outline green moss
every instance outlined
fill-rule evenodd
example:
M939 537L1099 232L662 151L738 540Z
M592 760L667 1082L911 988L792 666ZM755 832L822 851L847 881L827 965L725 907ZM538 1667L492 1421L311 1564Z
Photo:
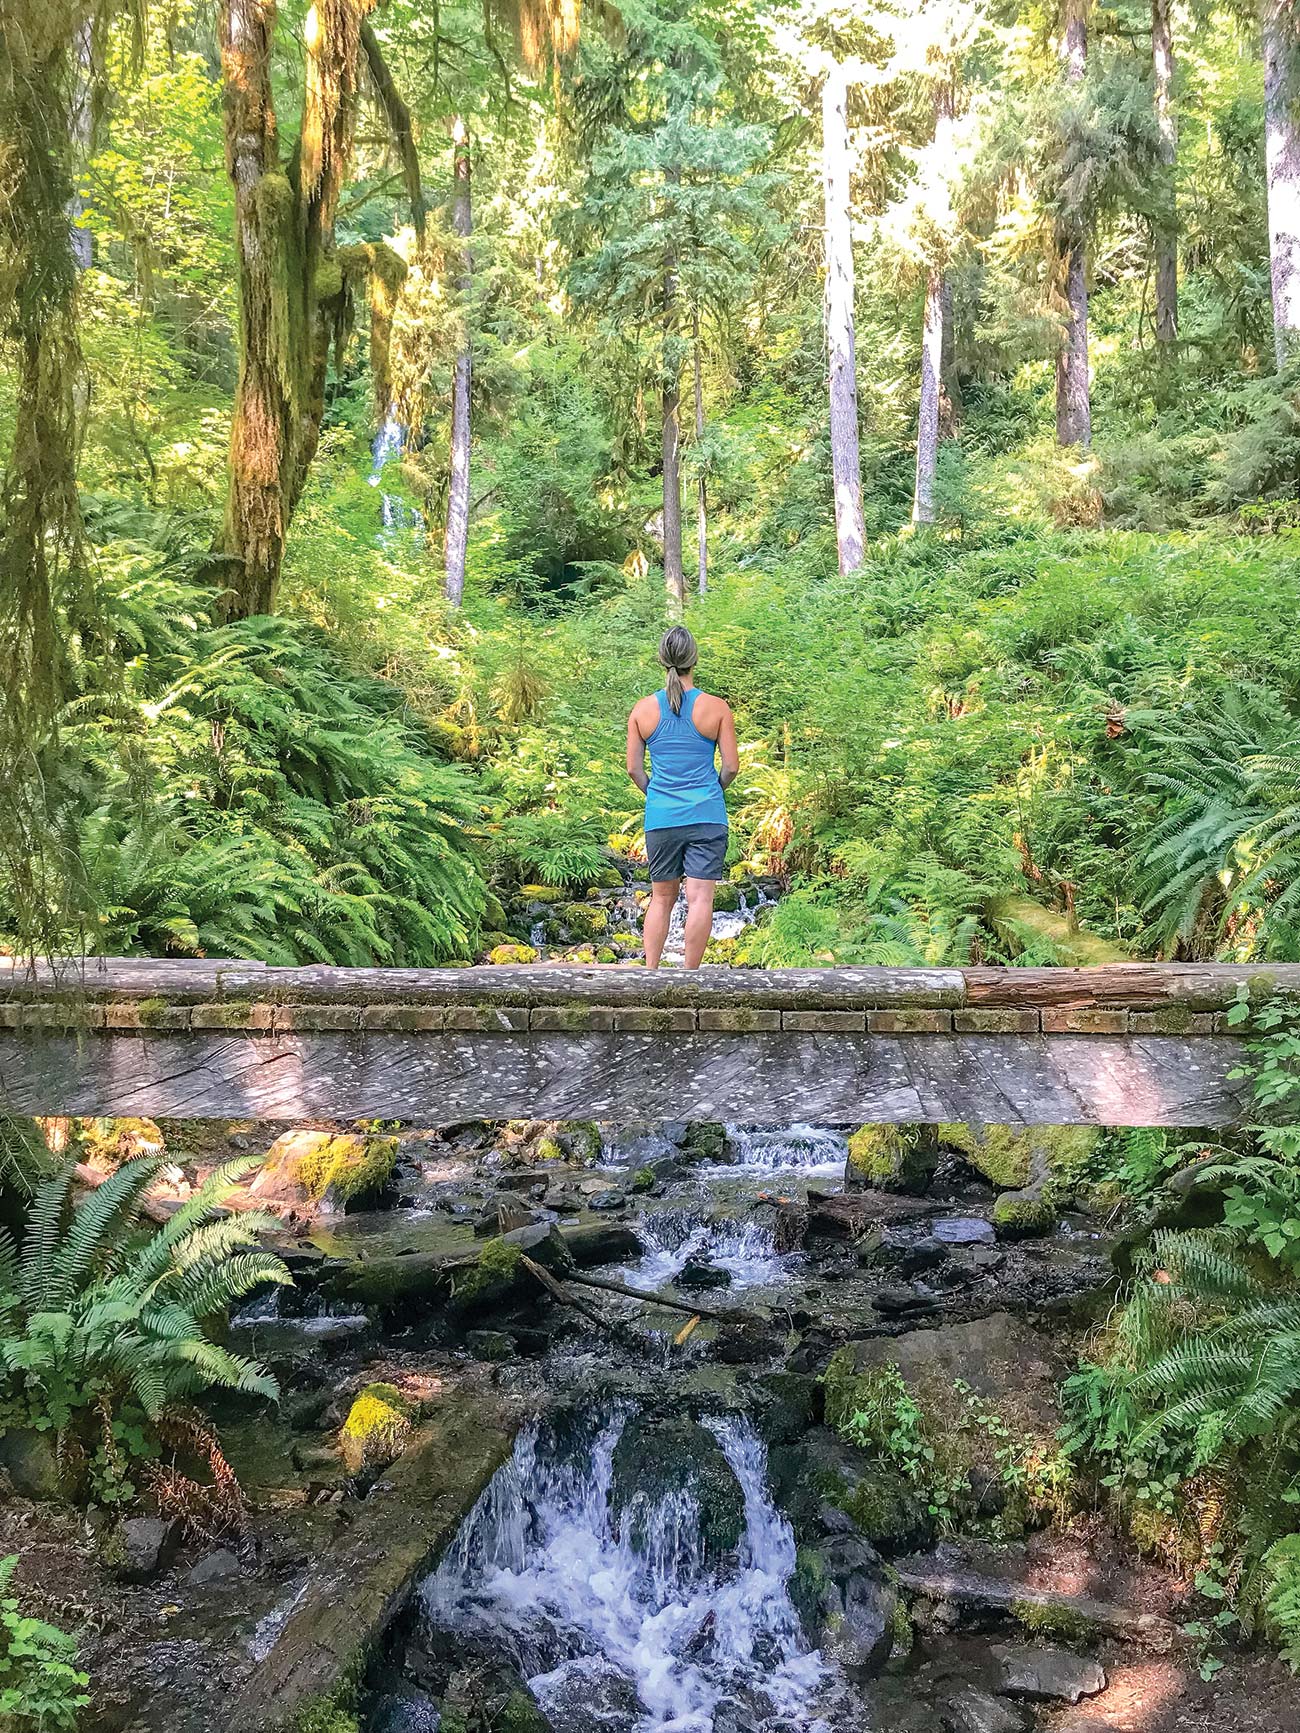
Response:
M295 1724L295 1733L359 1733L359 1724L355 1716L346 1710L327 1703L312 1706L300 1715Z
M534 1700L524 1689L513 1690L494 1716L493 1733L553 1733L550 1724Z
M264 221L269 224L286 223L292 214L294 205L294 193L287 176L277 172L269 172L262 175L257 182L255 195Z
M895 1605L892 1621L892 1645L889 1659L893 1663L902 1662L910 1656L915 1640L915 1633L909 1611L901 1596Z
M535 1149L534 1156L535 1160L542 1162L563 1162L566 1158L566 1151L555 1135L545 1134L538 1139Z
M455 1311L471 1310L497 1296L507 1293L517 1280L522 1254L519 1248L498 1237L486 1242L475 1264L458 1274L452 1306Z
M1075 1647L1083 1646L1094 1640L1097 1634L1095 1628L1086 1615L1076 1609L1060 1605L1020 1599L1011 1603L1010 1611L1012 1616L1029 1635Z
M689 1126L684 1145L685 1152L696 1161L714 1163L722 1161L726 1153L727 1137L725 1125L719 1122L694 1122Z
M1018 1129L1003 1125L943 1124L938 1127L939 1143L960 1153L968 1164L1002 1190L1027 1187L1039 1168L1045 1172L1066 1171L1085 1160L1101 1134L1094 1128L1081 1126L1039 1127Z
M367 1193L379 1191L391 1177L396 1158L397 1139L385 1137L367 1137L345 1134L324 1141L315 1149L304 1154L299 1165L300 1180L309 1196L318 1202L328 1190L342 1204Z
M601 963L613 963L618 961L618 952L609 946L601 946L596 949L596 962Z
M499 898L489 890L484 897L483 922L484 926L496 930L505 928L507 924L507 917L503 906Z
M630 1190L635 1193L647 1192L653 1188L656 1183L656 1176L654 1170L649 1167L641 1167L634 1175L631 1183Z
M481 941L483 951L490 952L500 947L511 947L519 942L509 932L502 930L490 930L483 933Z
M1033 1191L1013 1191L1004 1193L997 1198L993 1212L993 1222L996 1230L1003 1238L1024 1238L1041 1236L1051 1232L1057 1221L1057 1209L1048 1199Z
M560 1131L568 1147L571 1159L587 1164L592 1164L600 1160L603 1146L599 1123L593 1120L565 1122Z
M355 1398L339 1436L340 1449L349 1473L378 1473L400 1455L409 1441L412 1432L415 1407L394 1385L375 1382L364 1387Z
M925 1126L867 1124L860 1127L848 1141L848 1162L868 1185L892 1191L923 1191L933 1174L937 1161L937 1147L932 1128Z
M343 268L336 257L327 256L320 259L316 267L314 281L315 291L318 301L324 302L336 299L342 293L344 280Z
M520 895L526 902L558 904L564 902L568 893L562 888L533 884L527 884L521 887Z
M488 962L498 965L529 964L537 962L538 952L534 947L522 943L508 942L495 946L490 952Z
M715 887L714 905L715 909L724 912L733 912L739 909L740 903L740 891L736 885L728 882L722 882Z

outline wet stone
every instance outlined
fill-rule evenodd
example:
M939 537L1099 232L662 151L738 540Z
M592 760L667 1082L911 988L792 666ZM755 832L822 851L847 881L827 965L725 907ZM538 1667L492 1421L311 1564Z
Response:
M675 1279L675 1285L686 1290L705 1290L729 1287L732 1281L731 1273L701 1259L690 1258Z
M229 1549L221 1548L206 1555L196 1563L186 1575L186 1584L192 1587L199 1587L238 1575L240 1567L238 1559Z
M1012 1645L994 1649L1002 1664L1002 1678L998 1688L1002 1695L1034 1701L1077 1704L1082 1698L1096 1695L1106 1688L1106 1673L1098 1662L1059 1648Z
M1028 1723L1024 1712L1007 1701L999 1699L977 1686L968 1685L955 1692L941 1708L939 1719L944 1733L1024 1733Z
M900 1272L905 1276L912 1276L935 1268L943 1263L949 1256L949 1247L937 1238L927 1237L903 1249L899 1261Z
M984 1219L975 1217L953 1217L936 1220L931 1230L933 1238L946 1244L963 1246L984 1244L992 1245L996 1237L992 1224Z

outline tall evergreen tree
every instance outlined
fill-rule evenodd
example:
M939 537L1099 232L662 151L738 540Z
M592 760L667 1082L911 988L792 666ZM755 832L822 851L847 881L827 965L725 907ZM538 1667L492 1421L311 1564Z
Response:
M1065 313L1063 338L1056 355L1056 428L1059 445L1088 447L1091 440L1091 411L1088 338L1087 237L1078 211L1063 212L1058 222L1057 240ZM1067 85L1079 89L1087 77L1089 0L1062 0L1060 23L1062 64Z
M1171 0L1151 0L1152 66L1160 158L1166 184L1162 189L1161 208L1154 222L1155 258L1155 334L1157 349L1158 396L1164 404L1173 393L1178 332L1178 242L1177 187L1178 122L1174 98L1175 59Z
M1271 290L1276 361L1280 370L1300 354L1300 24L1292 0L1263 0L1261 16L1265 70L1266 166Z
M836 535L839 569L844 575L860 568L865 553L865 526L862 501L856 361L855 282L850 203L850 158L847 113L849 78L844 64L832 59L822 86L822 166L824 195L825 325L828 371L829 415Z
M474 281L470 240L472 229L470 135L462 117L456 116L453 127L453 181L452 226L461 244L455 279L461 321L453 377L448 499L444 544L445 593L450 604L459 607L463 596L468 538L470 499L472 348L470 325L470 298Z

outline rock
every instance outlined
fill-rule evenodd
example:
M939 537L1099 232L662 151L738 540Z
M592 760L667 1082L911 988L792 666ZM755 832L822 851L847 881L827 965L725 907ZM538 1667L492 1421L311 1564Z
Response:
M558 1237L568 1259L580 1269L610 1263L621 1262L640 1256L644 1249L641 1240L628 1225L615 1222L602 1222L566 1227L558 1231Z
M249 1186L249 1194L272 1207L316 1215L342 1214L372 1206L380 1199L391 1180L396 1159L397 1139L296 1129L282 1134L269 1148L262 1167Z
M615 1188L595 1195L588 1199L587 1206L591 1211L601 1213L613 1213L626 1209L628 1201L625 1193Z
M927 1237L903 1248L899 1260L899 1272L907 1278L933 1269L945 1262L950 1254L947 1246L940 1239Z
M387 1693L372 1700L366 1719L367 1733L438 1733L441 1723L439 1712L431 1699L421 1693L403 1691L400 1695Z
M876 1188L893 1192L920 1193L928 1186L937 1165L939 1149L933 1126L870 1124L859 1128L849 1139L845 1178L846 1189Z
M391 1464L404 1451L413 1433L414 1404L392 1384L373 1383L364 1387L354 1400L339 1436L339 1446L346 1468L354 1475L376 1475Z
M33 1428L21 1427L0 1432L0 1466L8 1475L15 1490L23 1496L34 1499L56 1500L62 1496L63 1488L55 1434L51 1431L39 1431Z
M1028 1722L1024 1712L974 1685L967 1685L956 1691L940 1708L940 1724L945 1733L1025 1733Z
M1000 1694L1031 1701L1078 1703L1082 1698L1096 1695L1106 1688L1106 1673L1098 1662L1059 1648L1012 1644L994 1650L1002 1665L1002 1677L998 1689Z
M877 1552L860 1534L836 1534L829 1537L816 1551L822 1577L822 1603L818 1645L824 1657L842 1667L851 1678L863 1679L881 1670L892 1650L898 1593L887 1577Z
M174 1520L144 1516L124 1519L116 1531L115 1561L112 1567L114 1576L125 1582L148 1582L167 1568L175 1557L181 1538L180 1525Z
M641 1722L643 1713L635 1682L602 1655L582 1655L558 1667L547 1679L544 1706L553 1726L561 1733L607 1733L610 1728L630 1727Z
M872 1297L872 1304L882 1316L897 1316L930 1312L940 1309L940 1302L936 1296L911 1287L889 1287L877 1291Z
M574 1188L560 1186L548 1189L544 1194L542 1200L542 1207L557 1214L576 1214L581 1212L586 1201Z
M699 1536L705 1557L713 1562L735 1551L745 1531L745 1497L716 1436L689 1416L648 1414L634 1417L625 1428L613 1455L610 1506L638 1551L649 1545L653 1537L645 1524L665 1495L690 1488L698 1507Z
M561 1268L572 1260L572 1254L567 1241L551 1222L539 1222L514 1229L500 1236L501 1244L527 1255L535 1262L549 1269Z
M1055 1226L1058 1218L1056 1207L1036 1188L1003 1192L995 1201L993 1219L996 1234L1003 1239L1014 1239L1039 1237L1050 1233Z
M974 1268L994 1271L1000 1268L1005 1261L1005 1254L995 1246L985 1245L976 1245L969 1248L965 1259Z
M186 1575L185 1581L188 1586L197 1587L224 1580L239 1574L240 1566L236 1554L222 1547L206 1555L196 1563Z
M693 1122L688 1128L686 1137L682 1145L683 1155L694 1163L721 1164L726 1159L727 1137L725 1125L719 1122Z
M1095 1128L1084 1126L1038 1126L1019 1128L1002 1125L977 1125L943 1124L936 1128L940 1145L959 1153L969 1166L998 1189L1018 1189L1042 1182L1057 1167L1082 1160L1096 1144L1100 1134Z
M729 1287L732 1280L731 1273L701 1259L690 1258L675 1279L675 1286L689 1291L715 1289Z
M935 1221L931 1231L934 1238L948 1245L968 1245L991 1244L995 1241L995 1232L990 1222L980 1217L960 1217L942 1218Z
M472 1330L467 1333L464 1340L467 1351L477 1360L494 1363L503 1363L513 1359L518 1351L515 1339L507 1332L492 1330Z

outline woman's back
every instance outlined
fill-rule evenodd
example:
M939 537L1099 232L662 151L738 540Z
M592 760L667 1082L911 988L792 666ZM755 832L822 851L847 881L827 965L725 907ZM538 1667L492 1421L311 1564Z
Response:
M727 824L726 806L716 764L717 736L706 731L713 721L710 711L722 703L691 687L683 692L680 712L674 712L664 689L642 702L649 721L651 704L657 705L658 719L645 738L650 758L650 778L647 792L645 825L647 829L696 824Z

